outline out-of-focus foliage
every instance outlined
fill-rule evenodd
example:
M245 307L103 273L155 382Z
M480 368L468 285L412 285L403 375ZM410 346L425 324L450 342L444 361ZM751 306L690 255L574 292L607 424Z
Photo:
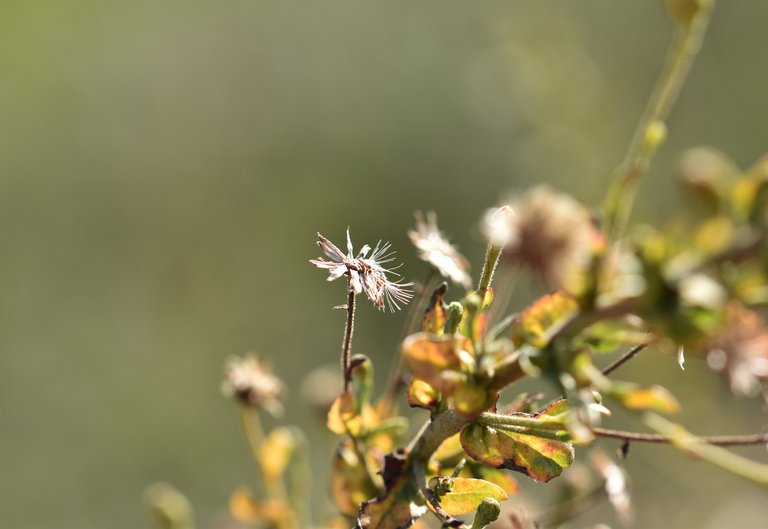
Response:
M141 489L157 480L172 482L192 498L200 527L213 525L223 516L229 493L244 482L257 486L231 407L216 396L223 359L253 349L270 357L290 388L298 388L304 373L329 361L323 354L337 347L341 315L325 309L344 302L306 269L316 229L339 237L348 223L360 228L362 238L387 237L400 249L407 278L417 274L415 254L404 251L414 209L434 209L455 242L476 264L484 247L473 234L478 217L502 190L546 181L592 205L602 194L607 175L620 159L667 42L664 13L659 3L608 1L468 4L359 2L42 1L5 0L0 7L0 209L2 213L0 401L1 445L0 525L21 529L47 527L137 527L150 523L142 515ZM758 67L768 6L760 2L721 2L692 81L671 120L671 133L637 208L642 219L656 219L678 208L671 176L674 156L691 145L715 144L745 168L765 151L763 109L765 69ZM738 481L708 467L637 450L627 462L638 492L670 483L664 497L635 494L639 526L762 527L766 516L764 499ZM754 402L744 400L722 412L729 388L708 376L707 367L689 361L686 373L657 367L668 357L651 353L635 363L638 382L669 384L686 404L682 417L705 433L753 430ZM285 404L288 418L311 431L316 491L328 482L320 471L334 443L296 390ZM391 357L402 321L391 317L372 324L364 307L358 322L357 349L377 360ZM751 358L749 331L727 342L740 353L724 358L720 343L708 357L713 365L744 381L725 359ZM748 307L764 298L758 280L744 280L730 287ZM715 244L730 227L715 220L698 238ZM683 332L707 323L697 307L679 327ZM520 306L541 292L519 293Z

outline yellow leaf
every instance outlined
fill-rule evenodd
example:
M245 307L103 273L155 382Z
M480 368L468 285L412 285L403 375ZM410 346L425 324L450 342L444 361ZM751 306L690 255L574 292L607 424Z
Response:
M424 314L422 325L422 331L429 334L440 335L444 333L445 324L447 320L446 307L443 297L448 286L443 282L434 292L430 302Z
M450 397L450 403L457 413L466 417L473 417L486 410L494 403L498 395L496 391L491 390L486 387L482 387L469 380L465 382L456 385L451 392Z
M259 523L270 526L282 528L296 527L296 521L295 516L288 505L278 500L266 500L260 501L254 498L250 490L241 486L231 495L229 504L232 515L241 522L252 524Z
M362 416L357 413L355 405L354 398L350 392L343 392L333 403L328 413L327 420L327 426L330 431L339 435L347 433L352 436L360 436L364 430L364 426L377 422L375 411L368 405L364 406Z
M661 386L655 385L647 388L643 388L630 391L619 397L622 403L626 408L636 410L650 410L668 414L674 414L678 413L680 409L680 405L676 398L665 388Z
M433 455L433 458L439 461L458 460L459 456L464 452L459 439L459 434L456 434L443 441Z
M289 429L284 427L278 427L273 430L261 445L259 449L259 459L265 478L269 480L274 480L279 478L283 474L288 463L295 448L295 440L293 435Z
M490 482L479 479L469 478L455 478L451 480L452 482L452 487L450 492L440 496L439 501L441 508L449 515L457 515L466 514L475 511L482 501L487 498L491 498L501 501L508 499L507 493L500 487Z
M431 409L437 406L440 398L440 393L436 389L426 382L420 379L414 378L409 385L407 392L407 396L408 402L411 407L418 407L426 409Z

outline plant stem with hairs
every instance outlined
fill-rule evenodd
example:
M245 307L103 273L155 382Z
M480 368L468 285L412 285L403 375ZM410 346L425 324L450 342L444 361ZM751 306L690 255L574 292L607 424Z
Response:
M354 328L355 300L355 292L351 285L352 284L348 284L348 298L346 306L347 317L345 327L341 359L341 365L344 383L344 390L346 393L349 389L350 375L351 377L350 368L351 344Z

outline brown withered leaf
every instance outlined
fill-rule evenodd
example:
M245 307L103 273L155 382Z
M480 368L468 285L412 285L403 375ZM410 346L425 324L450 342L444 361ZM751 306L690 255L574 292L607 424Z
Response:
M345 515L352 516L356 514L361 503L376 495L378 492L370 481L368 470L365 466L366 462L361 462L351 445L353 441L347 438L339 444L333 460L332 475L332 493L334 501L338 510Z
M443 298L447 289L447 283L443 282L433 293L429 305L425 311L422 323L422 331L429 334L440 335L444 333L445 324L447 320L446 305Z
M530 435L515 433L474 423L470 423L461 431L461 442L466 453L476 461L495 468L505 468L520 472L539 482L546 482L560 475L563 469L571 464L574 458L573 446L566 442Z
M394 484L383 496L365 502L361 505L354 529L407 529L420 517L426 512L427 508L416 503L419 494L408 479L401 477Z

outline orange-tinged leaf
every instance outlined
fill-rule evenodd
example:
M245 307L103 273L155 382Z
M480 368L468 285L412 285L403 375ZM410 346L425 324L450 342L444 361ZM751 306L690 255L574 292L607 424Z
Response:
M573 446L569 443L530 435L520 434L472 423L465 427L461 433L461 443L468 455L479 462L495 468L505 468L523 473L537 481L546 482L560 475L563 469L571 464L574 458Z
M489 329L489 322L490 322L488 313L478 313L474 319L474 336L475 340L480 340L486 334Z
M528 344L537 347L543 347L547 345L548 337L548 331L572 315L579 308L574 298L559 290L552 294L541 297L523 311L513 331L513 340L516 345Z
M621 402L626 408L636 410L650 410L668 414L674 414L678 413L680 409L680 405L677 399L664 387L658 385L654 385L649 387L633 390L626 393L620 397Z
M229 504L232 515L237 519L242 522L251 524L258 523L270 526L286 528L291 527L295 527L296 523L295 516L288 505L278 500L266 500L260 501L254 498L250 490L246 488L239 488L231 495Z
M568 411L568 403L567 399L563 399L561 398L548 405L548 406L535 414L536 417L544 415L549 416L555 416L559 415Z
M466 337L452 336L443 336L439 337L422 333L418 333L407 337L403 343L403 352L405 360L415 377L428 383L438 390L442 390L445 384L444 379L441 375L446 371L460 371L462 366L473 359L471 342Z
M356 409L354 396L350 392L346 392L339 395L330 408L327 417L327 426L330 431L339 435L348 434L356 437L361 435L368 429L374 427L379 424L380 420L378 413L373 407L366 403L362 408L362 414L358 414Z
M487 498L491 498L501 501L506 500L508 496L504 490L497 485L481 479L467 478L455 478L451 480L452 482L452 487L450 492L440 496L439 501L440 505L445 513L449 515L457 515L466 514L475 511L482 501Z
M411 407L418 407L426 409L432 409L436 407L440 399L440 392L426 382L420 379L414 378L409 385L407 392L407 398L408 402Z
M483 295L481 306L481 310L487 309L491 304L494 298L494 292L492 288L488 287L485 291Z
M332 405L328 413L327 422L328 429L334 433L341 435L349 432L352 435L358 435L362 428L362 418L356 413L354 399L351 393L347 391L338 396Z

